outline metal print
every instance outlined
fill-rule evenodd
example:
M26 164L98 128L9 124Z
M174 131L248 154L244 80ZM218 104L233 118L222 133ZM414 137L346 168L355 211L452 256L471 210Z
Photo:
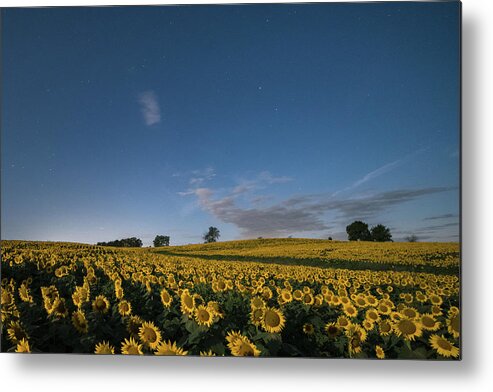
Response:
M1 352L50 353L453 360L460 359L460 2L345 3L37 8L2 8L1 199Z

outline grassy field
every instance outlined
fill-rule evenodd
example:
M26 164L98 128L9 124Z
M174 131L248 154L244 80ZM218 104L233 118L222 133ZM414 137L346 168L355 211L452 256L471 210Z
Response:
M394 243L348 242L301 239L260 239L173 247L125 249L81 244L10 241L2 241L1 283L2 351L33 352L66 352L110 354L277 356L291 357L456 359L460 356L459 245L455 243Z

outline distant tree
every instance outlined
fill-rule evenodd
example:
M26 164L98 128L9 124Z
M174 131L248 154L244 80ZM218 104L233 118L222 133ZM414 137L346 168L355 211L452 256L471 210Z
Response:
M371 240L371 235L367 224L361 221L355 221L346 227L346 231L348 235L348 240L351 241L355 241L359 240L363 241L367 241Z
M332 241L332 237L329 236L328 239L330 241Z
M261 236L257 237L257 239L264 239L262 238L264 237Z
M169 236L157 235L156 236L153 242L154 247L170 246L169 245L170 241L170 237Z
M408 242L416 242L418 241L418 237L415 235L413 234L408 236L404 239Z
M220 237L220 232L218 228L210 226L208 232L204 234L203 238L205 243L207 243L216 242L219 237Z
M392 241L392 236L389 228L381 224L379 224L371 228L370 235L371 233L371 239L376 242L385 242Z
M130 238L126 238L124 239L107 242L98 242L97 245L102 246L124 247L142 247L143 244L140 238L132 237Z

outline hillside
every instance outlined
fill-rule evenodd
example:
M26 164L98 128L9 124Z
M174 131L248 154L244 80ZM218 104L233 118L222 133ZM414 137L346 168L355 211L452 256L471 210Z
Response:
M324 267L356 269L421 271L454 273L458 271L460 252L459 243L402 243L392 242L386 243L334 241L315 239L258 239L252 240L231 241L181 246L175 246L152 249L151 251L175 257L188 257L212 260L243 261Z

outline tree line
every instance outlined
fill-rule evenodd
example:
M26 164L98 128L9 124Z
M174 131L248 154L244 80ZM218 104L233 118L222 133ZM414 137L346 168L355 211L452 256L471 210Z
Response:
M99 242L95 245L102 246L125 247L142 247L143 243L141 239L135 237L131 237L107 242ZM220 236L220 231L215 227L211 226L206 233L204 233L202 237L205 243L209 243L216 242ZM170 245L170 236L164 235L157 235L153 241L154 247L161 247Z
M382 224L378 224L370 228L369 228L368 224L362 221L355 221L346 227L346 231L349 241L363 241L386 242L393 242L391 233L389 228ZM142 247L143 245L141 239L134 237L107 242L98 242L97 245L102 246L127 247ZM212 225L202 236L204 243L209 243L216 242L220 236L220 230ZM153 241L154 247L170 246L170 236L166 235L157 235ZM414 234L405 239L409 242L416 242L418 239ZM327 239L332 240L332 236Z

